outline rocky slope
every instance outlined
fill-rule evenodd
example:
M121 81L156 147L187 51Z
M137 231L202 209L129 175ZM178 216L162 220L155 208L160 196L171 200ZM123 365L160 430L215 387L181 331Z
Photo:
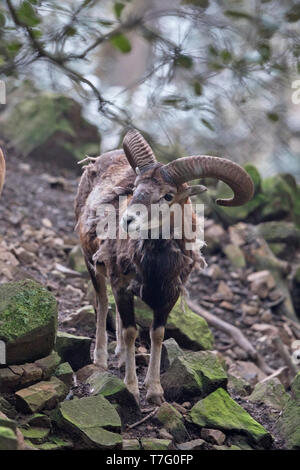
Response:
M232 449L300 448L299 361L296 356L299 348L300 244L296 198L291 196L288 205L284 196L292 187L294 196L299 189L289 179L280 177L283 188L280 198L271 184L258 179L255 206L228 221L228 214L212 211L210 201L207 201L206 237L207 247L204 252L209 266L203 272L195 272L190 279L188 303L192 310L179 302L169 318L162 360L162 383L167 401L159 408L148 407L142 383L149 359L149 339L147 330L152 314L138 301L136 307L140 335L137 344L137 366L142 396L140 409L122 382L123 372L117 369L113 353L115 344L114 323L114 301L110 296L109 334L111 358L108 372L98 371L91 363L95 326L92 291L74 232L73 203L77 182L73 173L46 173L43 164L32 160L22 161L9 151L7 181L0 205L0 338L8 344L6 365L0 366L0 449L32 448L43 449L87 448L110 449ZM46 329L47 341L42 338Z

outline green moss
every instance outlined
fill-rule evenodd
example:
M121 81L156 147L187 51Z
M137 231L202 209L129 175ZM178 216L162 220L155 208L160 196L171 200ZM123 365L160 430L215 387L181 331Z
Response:
M16 436L13 430L9 428L1 426L0 427L0 450L17 450L18 446L18 444Z
M34 427L30 427L28 428L20 428L20 430L24 437L25 438L29 440L34 444L36 444L43 443L47 438L50 432L49 428Z
M255 192L255 194L260 191L261 187L262 179L260 174L258 170L253 164L249 163L244 165L244 168L250 176L254 184Z
M234 401L224 389L220 388L215 391L199 402L191 409L190 414L193 423L201 427L211 427L225 431L233 431L239 433L243 433L247 435L249 439L257 444L269 447L271 443L272 439L269 433L257 422L239 405Z
M169 447L172 441L165 439L145 438L142 438L141 441L141 445L143 450L167 450Z
M44 325L51 320L57 325L57 304L53 295L45 288L33 281L29 280L8 283L0 285L0 337L6 341L11 341L18 337L22 336L35 329Z

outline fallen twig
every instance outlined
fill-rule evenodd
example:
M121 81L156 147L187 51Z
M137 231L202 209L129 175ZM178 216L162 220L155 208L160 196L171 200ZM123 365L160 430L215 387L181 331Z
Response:
M154 416L159 408L160 407L156 407L153 411L146 416L140 420L130 425L127 425L127 429L132 429L138 426L143 423L149 419Z
M293 363L291 356L287 350L280 337L276 336L275 336L271 338L274 346L289 369L292 378L297 374L298 370L297 366Z
M243 334L240 329L235 326L228 323L209 312L205 310L201 307L192 301L188 300L187 302L189 307L195 312L201 316L212 326L230 335L237 345L243 349L249 356L260 368L265 374L271 374L275 371L267 365L264 360L260 355L255 349L249 341Z

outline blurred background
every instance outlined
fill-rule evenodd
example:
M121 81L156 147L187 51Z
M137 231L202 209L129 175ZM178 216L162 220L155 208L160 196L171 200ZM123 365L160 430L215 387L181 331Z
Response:
M6 105L0 105L0 137L7 139L23 154L50 160L65 166L87 154L94 155L120 146L126 127L133 126L142 131L151 142L159 158L167 161L180 156L199 153L226 156L240 163L253 162L265 177L284 170L300 179L300 38L299 34L300 4L289 0L159 0L121 0L68 0L62 1L28 0L4 0L0 8L0 77L6 84Z

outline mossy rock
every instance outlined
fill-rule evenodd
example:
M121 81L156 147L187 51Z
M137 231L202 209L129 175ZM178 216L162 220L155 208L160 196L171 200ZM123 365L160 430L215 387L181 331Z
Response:
M123 443L122 450L125 451L131 451L140 450L141 448L138 439L123 439Z
M205 398L194 405L190 412L190 417L193 423L201 428L204 427L219 429L225 432L233 432L246 435L250 441L260 446L268 448L271 446L272 438L270 434L244 410L241 406L237 404L223 388L219 388Z
M166 399L178 401L196 397L202 397L219 387L226 387L227 383L227 375L219 358L214 353L207 351L200 351L198 352L188 352L181 356L175 358L167 372L162 375L161 382Z
M17 450L18 448L18 441L16 435L13 430L7 427L0 426L0 451L3 450Z
M57 423L61 428L79 438L84 446L90 449L113 450L117 450L122 448L122 438L120 434L121 428L121 421L119 416L113 405L101 395L98 395L64 402L59 405Z
M168 450L170 447L172 441L167 439L146 438L145 438L141 438L141 445L143 450L148 450L146 451L153 450Z
M298 372L291 386L292 394L287 403L279 419L276 424L276 427L285 441L287 449L300 450L300 372Z
M100 137L97 127L89 123L83 118L80 104L68 97L52 93L42 93L34 96L16 104L5 116L1 125L1 130L4 136L9 139L17 150L27 157L38 159L53 165L70 168L79 171L76 162L86 155L99 155Z
M170 338L174 338L179 345L181 347L195 351L202 350L212 349L214 338L205 320L190 309L182 299L179 298L168 317L165 333L166 339ZM149 329L153 319L153 313L150 308L145 305L139 298L135 298L135 311L137 324L143 329Z
M16 430L16 422L13 420L9 418L3 413L0 410L0 426L3 427L7 427L11 429L15 432Z
M63 362L68 362L74 371L76 371L81 368L88 364L91 364L91 356L90 352L92 340L91 338L83 336L78 336L66 333L67 332L58 331L55 346L55 350L57 351Z
M170 403L164 402L160 407L156 413L155 418L173 437L175 442L183 442L189 439L189 435L184 425L182 416Z
M131 394L122 380L108 372L95 372L86 381L91 386L91 394L96 395L100 394L108 400L109 402L117 405L117 409L121 418L123 426L134 422L141 418L141 412L133 395Z
M3 397L0 394L0 412L4 413L8 418L12 419L12 420L16 418L17 414L17 412L13 406Z
M55 371L55 376L63 382L69 387L71 387L73 380L74 373L72 368L70 364L67 362L63 362L65 363L60 364Z
M48 437L50 432L50 428L36 427L30 427L28 428L20 428L20 430L23 435L24 439L28 440L34 444L41 444L46 441Z
M57 326L57 305L55 297L45 288L40 284L31 280L18 281L0 285L0 339L6 343L6 362L8 365L17 364L24 364L48 355L51 351L55 342Z
M73 445L73 443L71 440L63 439L59 437L53 436L51 436L48 441L41 444L37 444L35 445L35 449L48 451L51 450L63 450L72 449ZM25 439L25 440L26 445L27 444L31 442Z
M173 338L169 338L162 343L161 365L161 371L166 371L170 366L173 362L176 357L184 355L184 353L177 343Z
M291 249L292 247L297 248L300 246L300 229L297 228L294 223L290 222L280 221L273 221L269 222L260 223L257 228L260 235L269 243L283 243L287 244Z
M52 351L49 355L36 361L35 360L35 365L39 367L43 372L43 377L41 377L45 380L51 377L61 361L61 359L59 355L56 351Z
M284 387L278 378L273 378L257 383L252 393L248 398L250 402L257 403L263 403L272 408L276 410L280 411L284 408L287 403L289 396L285 391Z

